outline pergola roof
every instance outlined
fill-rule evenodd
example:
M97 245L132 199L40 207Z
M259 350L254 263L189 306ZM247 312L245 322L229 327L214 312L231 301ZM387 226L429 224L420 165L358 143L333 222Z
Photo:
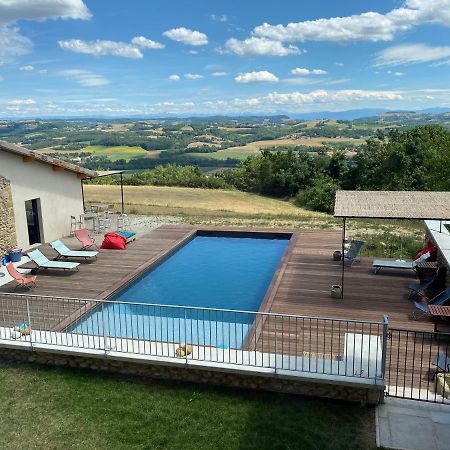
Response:
M101 177L117 175L122 174L126 171L122 170L110 170L108 171L97 171L95 176L93 176L93 178L97 178Z
M390 219L421 219L446 220L450 219L450 192L412 191L337 191L335 203L335 217L373 218Z

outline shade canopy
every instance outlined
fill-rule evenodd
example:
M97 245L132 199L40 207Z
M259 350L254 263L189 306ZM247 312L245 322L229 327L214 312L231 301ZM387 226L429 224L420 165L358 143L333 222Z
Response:
M412 191L337 191L335 202L335 217L362 218L397 219L415 219L446 220L450 219L450 192Z

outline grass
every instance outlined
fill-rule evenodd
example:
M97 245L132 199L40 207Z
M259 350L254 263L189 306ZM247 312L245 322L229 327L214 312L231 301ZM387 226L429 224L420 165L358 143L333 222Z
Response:
M226 449L374 449L374 415L371 409L344 403L307 399L296 396L176 383L132 380L121 377L87 371L47 367L28 364L17 365L1 362L0 367L0 415L0 447L11 449L86 449L207 449L211 448Z
M94 154L94 156L104 156L108 158L112 161L115 161L119 159L124 159L127 161L134 158L138 157L142 157L148 155L148 152L140 147L134 146L133 147L127 146L115 146L111 147L103 146L89 146L84 148L79 152L89 152Z
M227 158L244 159L252 155L258 154L261 149L280 146L294 147L300 145L315 147L319 148L323 147L323 143L347 143L350 145L358 145L365 141L361 139L344 138L346 137L338 138L316 137L309 138L305 137L300 138L292 139L280 139L256 141L243 146L232 147L212 153L190 153L189 155L197 157L206 157L221 160L226 160Z
M234 191L191 188L150 186L124 186L124 195L127 211L142 214L156 214L213 217L223 216L237 218L263 218L301 220L315 218L328 220L329 216L299 208L290 202L238 191ZM98 185L85 185L86 202L118 203L120 192L118 186Z
M91 153L95 156L104 156L113 161L124 159L128 161L134 158L147 156L148 157L151 153L153 156L153 152L148 152L140 147L134 146L87 146L80 150L59 150L58 153L70 155L68 154L75 153ZM47 149L44 151L40 150L41 152L46 153L53 153L56 151L53 149Z
M295 229L325 229L330 228L341 229L342 221L326 214L305 210L288 201L237 191L216 190L173 187L139 186L124 186L125 211L131 214L156 215L170 215L179 217L186 223L211 226L233 226ZM383 220L360 220L352 219L347 221L347 239L363 239L366 243L362 255L391 258L411 258L422 248L424 232L423 222L417 221ZM99 202L118 205L120 201L120 190L119 186L97 185L85 185L85 195L87 203Z

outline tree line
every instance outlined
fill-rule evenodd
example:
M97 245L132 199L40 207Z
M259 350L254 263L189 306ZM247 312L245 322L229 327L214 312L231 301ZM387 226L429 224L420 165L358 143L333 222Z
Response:
M339 189L384 190L450 190L450 131L438 125L420 125L405 131L393 129L386 132L378 131L375 137L369 138L354 157L347 157L343 151L327 152L323 150L313 153L300 149L296 151L275 151L264 150L258 155L248 157L235 168L226 169L212 175L203 174L197 167L172 165L155 167L152 171L137 173L125 178L129 184L151 184L214 188L231 188L281 198L293 198L296 204L313 210L332 213L334 204L335 191Z

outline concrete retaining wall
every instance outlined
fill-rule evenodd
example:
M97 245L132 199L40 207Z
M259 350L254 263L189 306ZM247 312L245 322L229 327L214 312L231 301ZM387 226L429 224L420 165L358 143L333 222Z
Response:
M131 355L124 354L116 357L106 356L100 354L89 356L48 351L11 348L0 347L0 360L18 361L86 369L138 376L148 378L163 379L220 385L278 392L344 400L366 404L376 404L381 403L384 395L384 386L367 383L358 383L346 381L343 376L341 380L318 377L314 380L314 374L309 374L309 378L286 374L259 374L255 368L249 370L244 367L230 368L226 370L210 367L194 367L183 364L183 360L175 360L171 363L165 364L143 359L138 360Z

